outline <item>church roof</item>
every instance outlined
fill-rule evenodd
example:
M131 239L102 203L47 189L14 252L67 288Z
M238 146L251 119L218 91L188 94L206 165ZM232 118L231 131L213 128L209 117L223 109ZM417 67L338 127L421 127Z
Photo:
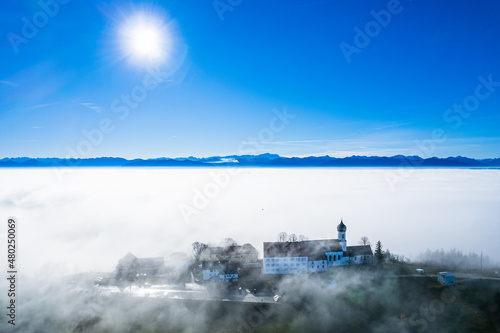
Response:
M341 223L337 226L337 231L340 232L346 232L346 227L342 220L341 219Z
M329 239L327 240L312 240L296 242L264 242L264 257L302 257L315 258L319 256L324 257L326 252L342 252L342 247L338 239Z
M361 245L359 246L347 246L346 251L347 256L352 257L352 256L361 255L373 255L373 253L371 247L368 245Z

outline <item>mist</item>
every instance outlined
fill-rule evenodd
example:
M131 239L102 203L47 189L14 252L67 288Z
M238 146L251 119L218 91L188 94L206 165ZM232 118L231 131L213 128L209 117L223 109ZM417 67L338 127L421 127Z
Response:
M217 243L228 236L241 243L252 243L262 253L262 241L275 241L279 232L302 234L311 239L336 238L336 227L342 217L347 227L347 244L356 245L362 236L367 236L373 244L378 240L393 253L402 254L411 259L427 249L456 249L463 252L482 252L493 260L500 260L497 236L500 232L500 172L496 170L452 169L418 169L394 188L387 181L387 174L396 169L313 169L271 169L259 168L231 170L223 168L188 169L122 168L74 168L60 179L54 169L0 169L0 208L5 220L11 215L18 219L19 267L26 274L48 273L65 274L93 271L112 271L121 257L129 251L140 257L168 256L171 252L183 251L190 254L193 241Z
M223 302L186 300L175 304L166 299L115 298L109 300L92 293L75 293L75 274L86 273L84 282L91 291L92 277L103 272L112 272L120 258L130 251L138 257L166 257L173 252L185 252L191 257L191 244L196 241L216 244L228 236L240 243L251 243L262 253L262 241L275 241L279 232L295 233L313 239L337 238L336 226L342 218L347 227L347 245L357 245L362 236L367 236L373 244L380 239L384 249L414 259L427 249L456 249L465 253L482 252L493 260L498 260L500 179L499 170L475 169L415 169L395 185L387 181L398 169L384 168L245 168L239 169L217 168L83 168L65 169L63 178L56 169L0 169L0 210L5 221L11 216L17 219L17 250L19 303L17 328L25 332L49 331L74 332L94 331L105 332L166 331L181 332L226 331L250 332L271 320L283 331L330 331L333 326L340 331L400 332L405 326L412 331L431 331L442 323L423 320L417 307L436 303L436 295L411 292L386 273L382 276L369 267L360 271L334 269L330 278L336 282L330 287L328 279L305 275L284 277L273 292L287 294L287 302L283 304L240 303L236 306ZM1 241L6 241L6 226L2 224Z

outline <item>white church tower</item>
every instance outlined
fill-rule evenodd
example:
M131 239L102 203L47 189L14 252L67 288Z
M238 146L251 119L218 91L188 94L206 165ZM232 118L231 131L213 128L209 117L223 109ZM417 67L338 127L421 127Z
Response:
M341 223L337 226L338 236L338 238L342 247L343 251L346 251L346 229L347 229L341 218Z

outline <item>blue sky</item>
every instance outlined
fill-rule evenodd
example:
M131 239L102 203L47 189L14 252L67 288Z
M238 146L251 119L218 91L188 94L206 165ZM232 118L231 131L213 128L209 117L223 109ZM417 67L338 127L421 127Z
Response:
M500 3L496 1L318 1L291 0L263 1L113 1L44 0L1 3L0 99L0 157L83 157L116 156L131 158L202 156L271 152L286 156L329 155L333 156L372 155L468 156L478 158L500 157L500 27L497 23L500 16ZM137 16L157 28L161 39L161 56L154 59L134 54L124 41L124 31L134 32ZM290 114L284 121L276 114Z

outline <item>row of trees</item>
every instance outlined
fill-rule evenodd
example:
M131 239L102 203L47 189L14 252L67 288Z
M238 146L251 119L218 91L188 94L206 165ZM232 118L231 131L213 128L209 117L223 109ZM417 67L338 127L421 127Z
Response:
M282 232L277 235L277 241L280 242L298 242L308 240L308 237L307 237L303 235L297 235L293 233L289 235L285 232ZM364 236L360 238L359 244L364 245L371 245L371 244L367 236Z
M427 252L417 255L416 260L426 264L435 265L440 265L461 268L475 269L497 267L500 263L495 263L489 256L480 254L473 253L465 254L460 251L453 249L446 251L442 249L433 251L427 249Z
M285 232L282 232L278 234L277 239L278 242L299 242L304 241L309 239L306 236L302 235L297 235L293 233L289 235Z
M375 263L379 264L384 262L397 263L404 263L408 261L408 260L404 255L392 254L389 250L383 251L383 247L381 242L379 241L378 241L375 246L374 259L375 257Z

